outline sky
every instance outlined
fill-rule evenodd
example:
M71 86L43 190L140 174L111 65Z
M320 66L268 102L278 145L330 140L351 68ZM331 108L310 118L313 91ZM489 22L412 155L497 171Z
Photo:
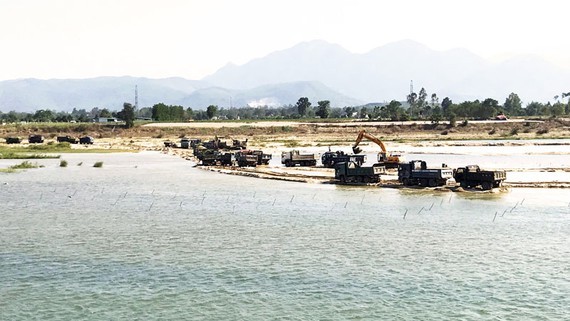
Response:
M154 78L177 77L200 79L215 72L228 63L241 64L293 46L301 42L319 39L339 45L354 53L363 53L391 42L410 39L436 50L464 48L483 57L497 61L519 54L538 55L559 66L570 69L570 1L560 0L480 0L476 1L420 0L234 0L0 0L0 80L27 78L86 78L102 76L130 76Z

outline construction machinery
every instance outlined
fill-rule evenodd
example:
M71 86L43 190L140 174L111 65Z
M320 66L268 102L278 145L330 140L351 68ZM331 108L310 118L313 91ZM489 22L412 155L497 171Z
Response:
M453 177L453 170L447 167L444 163L441 168L427 168L426 162L421 160L414 160L406 163L402 163L398 165L398 179L404 186L412 186L417 185L425 187L433 187L445 185L451 186L455 186L455 180Z
M341 183L376 183L380 182L380 175L385 173L385 166L360 166L355 162L349 161L347 162L340 162L335 165L335 179L340 180Z
M333 152L329 150L321 155L321 161L324 167L329 168L334 168L336 164L343 162L355 162L359 166L366 162L366 155L361 155L347 154L343 151L339 151Z
M317 161L317 155L313 153L309 154L303 154L298 150L294 150L290 151L282 152L281 163L288 167L292 167L297 165L302 166L315 166Z
M361 130L358 135L356 140L352 148L355 154L358 154L363 151L358 146L364 137L365 138L375 143L380 147L381 151L378 153L377 157L378 164L386 167L387 168L397 168L399 163L406 162L403 156L399 154L388 153L383 142L371 134L367 133L365 130Z
M460 167L454 170L454 179L459 183L462 188L472 188L480 186L482 190L490 190L493 188L501 187L503 182L506 178L506 171L501 171L481 170L478 165L468 165L470 166Z

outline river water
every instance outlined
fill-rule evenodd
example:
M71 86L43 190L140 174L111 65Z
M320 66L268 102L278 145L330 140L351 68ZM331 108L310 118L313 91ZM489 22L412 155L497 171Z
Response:
M62 156L70 165L60 169L58 160L39 160L46 167L13 174L0 174L0 320L157 320L447 320L570 320L570 193L564 189L512 189L506 193L458 193L370 187L345 187L326 184L307 184L240 177L204 171L179 158L156 153L120 154L75 154ZM105 162L102 168L91 167L96 160Z

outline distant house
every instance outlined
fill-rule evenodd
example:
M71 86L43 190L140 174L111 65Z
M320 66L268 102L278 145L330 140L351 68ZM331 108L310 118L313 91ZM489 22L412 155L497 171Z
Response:
M94 122L101 123L113 123L118 122L117 118L110 117L112 118L104 117L99 117L94 119Z

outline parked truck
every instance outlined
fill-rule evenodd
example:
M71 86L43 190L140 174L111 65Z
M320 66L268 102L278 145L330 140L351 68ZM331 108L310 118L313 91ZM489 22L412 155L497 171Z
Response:
M480 187L484 190L488 190L502 186L503 181L506 179L506 171L501 171L481 170L478 165L468 165L470 166L460 167L454 170L454 179L459 183L461 187L466 188L471 188Z
M22 140L21 139L20 137L6 137L5 139L7 144L20 144Z
M67 142L72 144L76 144L80 142L79 141L76 137L72 137L72 136L67 135L65 136L57 136L57 142Z
M237 165L240 167L256 167L258 163L258 156L251 153L252 152L247 150L243 150L235 153L235 157Z
M44 141L44 137L42 135L38 135L34 134L33 135L29 135L28 140L28 141L30 144L34 143L43 143Z
M362 166L352 161L346 162L340 162L335 165L335 179L339 180L342 183L376 183L380 182L380 175L384 174L386 171L384 166Z
M268 165L271 159L272 159L272 156L273 155L264 153L262 150L253 150L252 153L254 155L257 157L257 165Z
M441 168L427 168L426 162L421 160L412 160L414 161L398 164L398 179L404 186L416 186L433 187L445 185L449 185L451 186L455 185L455 181L453 177L453 170L444 164L443 164Z
M355 162L359 166L366 162L366 155L347 154L342 151L331 152L333 151L328 151L321 155L321 161L324 167L329 168L334 168L337 163L346 162Z
M282 152L281 163L288 167L292 167L297 165L302 166L315 166L317 161L317 155L312 153L310 154L303 154L298 150L292 150L290 151Z

